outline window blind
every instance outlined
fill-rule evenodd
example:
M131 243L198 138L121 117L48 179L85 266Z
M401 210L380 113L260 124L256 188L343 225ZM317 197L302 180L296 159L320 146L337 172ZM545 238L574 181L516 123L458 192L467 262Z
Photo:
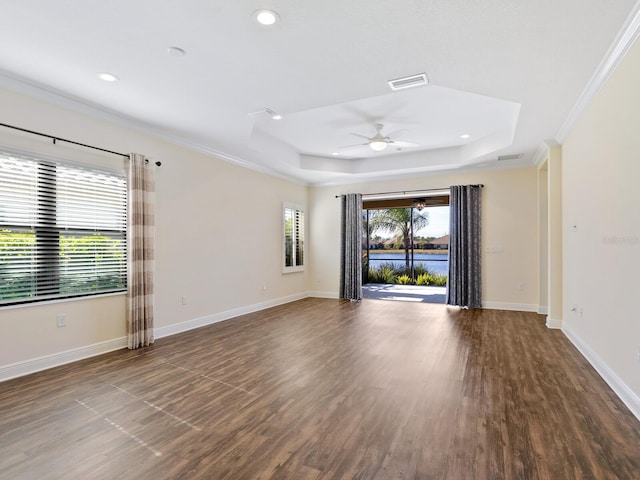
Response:
M304 214L302 210L296 209L294 218L295 230L295 266L303 266L304 264L303 244L304 240Z
M301 207L285 204L283 212L284 228L284 239L283 272L302 270L304 265L304 212Z
M126 225L127 191L124 173L109 172L90 167L39 158L26 154L0 150L0 305L20 303L126 290Z

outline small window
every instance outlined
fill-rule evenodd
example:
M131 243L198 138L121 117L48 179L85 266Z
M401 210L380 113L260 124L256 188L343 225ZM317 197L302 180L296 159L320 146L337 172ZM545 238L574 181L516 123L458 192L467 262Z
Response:
M304 211L302 207L285 203L283 210L284 239L283 246L283 273L301 271L304 269Z

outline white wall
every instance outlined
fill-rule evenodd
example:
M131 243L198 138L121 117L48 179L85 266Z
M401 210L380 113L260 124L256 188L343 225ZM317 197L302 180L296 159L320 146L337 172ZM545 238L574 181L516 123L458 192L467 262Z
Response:
M482 195L482 232L483 306L493 308L538 311L538 220L537 171L533 169L512 169L500 171L483 171L437 175L426 175L381 182L310 188L311 254L311 270L309 290L325 296L337 296L339 285L340 200L334 196L346 193L371 193L448 187L457 184L485 184ZM486 247L502 247L502 253L485 253ZM525 285L523 290L518 289L519 284Z
M122 152L140 152L163 164L156 171L157 208L156 213L156 331L162 335L303 296L307 282L307 272L281 274L282 203L286 201L307 206L307 187L240 167L86 115L6 90L0 90L0 122ZM57 362L68 361L84 354L94 354L124 345L126 304L124 294L106 297L0 309L0 380L28 372ZM101 156L60 143L53 147L49 142L30 135L18 135L7 129L0 129L0 142L38 151L42 150L122 167L123 163L119 157ZM57 313L67 313L68 327L56 328ZM187 296L188 304L182 306L182 296Z
M564 297L563 328L640 418L640 317L635 301L638 297L640 265L640 136L637 131L640 124L640 46L637 42L574 127L563 144L563 177Z

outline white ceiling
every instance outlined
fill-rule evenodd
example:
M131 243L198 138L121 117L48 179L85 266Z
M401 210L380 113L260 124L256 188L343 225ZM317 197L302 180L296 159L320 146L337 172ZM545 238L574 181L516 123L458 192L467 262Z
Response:
M544 140L557 139L592 81L606 77L607 61L620 54L620 44L631 41L629 29L636 25L637 0L415 0L389 1L353 0L108 0L0 0L0 70L5 88L25 83L114 115L117 120L240 163L312 184L356 181L368 178L461 168L492 168L533 164ZM399 149L391 145L379 154L367 148L339 148L367 141L352 134L373 136L376 122L384 125L383 134L400 131L396 139L419 144ZM430 85L392 93L386 81L420 73L427 74ZM281 21L271 28L256 24L251 14L260 7L277 10ZM97 72L112 72L121 80L110 84L97 78ZM265 114L249 115L269 108L284 117L275 121ZM184 57L168 56L167 49L173 46L186 50ZM498 161L499 156L518 154L521 159Z

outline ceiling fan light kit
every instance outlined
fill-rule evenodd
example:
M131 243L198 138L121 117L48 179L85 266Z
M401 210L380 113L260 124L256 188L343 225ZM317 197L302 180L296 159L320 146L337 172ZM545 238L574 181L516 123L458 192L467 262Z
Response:
M417 200L416 198L412 204L412 207L417 209L421 210L427 207L427 202L426 198L418 198Z
M368 141L359 144L340 147L342 149L350 149L364 146L368 146L372 150L376 152L382 152L391 144L397 147L414 147L418 146L417 143L395 140L393 137L406 131L405 129L396 131L388 135L383 135L381 132L384 127L384 124L375 124L376 133L371 138L358 133L350 133L352 135L366 139ZM401 148L398 148L397 151L401 151Z
M369 142L369 146L372 150L377 151L381 151L385 150L388 144L384 139L377 139Z

